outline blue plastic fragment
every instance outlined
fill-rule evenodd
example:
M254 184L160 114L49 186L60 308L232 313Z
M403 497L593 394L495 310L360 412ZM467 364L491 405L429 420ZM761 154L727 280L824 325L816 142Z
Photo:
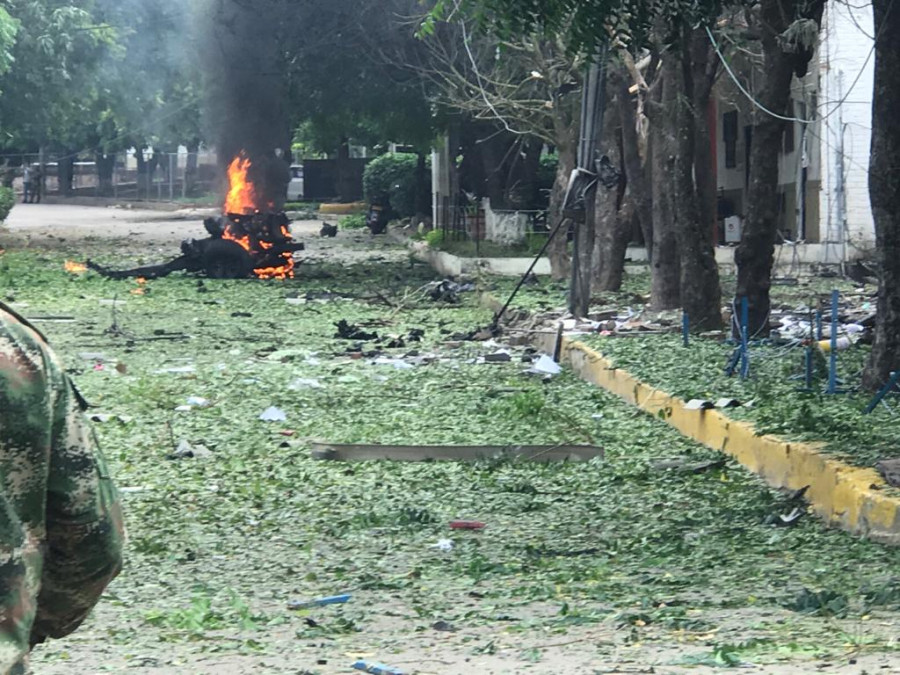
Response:
M404 675L404 673L399 669L379 663L370 663L363 660L359 660L353 664L353 668L370 674L371 675Z
M302 609L321 606L346 603L351 598L351 594L343 594L341 595L329 596L308 601L290 601L288 604L288 608L293 610L298 609Z

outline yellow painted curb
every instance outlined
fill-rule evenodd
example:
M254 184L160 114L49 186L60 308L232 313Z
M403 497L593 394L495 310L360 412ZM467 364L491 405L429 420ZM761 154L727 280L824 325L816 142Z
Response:
M651 414L659 416L685 435L709 447L732 455L744 466L763 477L772 486L796 489L809 485L806 495L814 512L831 524L872 539L900 546L900 499L888 496L880 491L888 486L875 470L850 466L821 452L822 444L789 442L770 435L758 435L751 424L731 419L717 410L686 410L684 400L647 385L626 371L614 367L612 362L583 343L564 338L561 360L569 363L580 377L611 392ZM552 354L556 336L543 335L536 338L537 345Z
M319 212L323 214L342 215L365 212L366 208L365 202L354 202L352 203L324 203L320 205Z

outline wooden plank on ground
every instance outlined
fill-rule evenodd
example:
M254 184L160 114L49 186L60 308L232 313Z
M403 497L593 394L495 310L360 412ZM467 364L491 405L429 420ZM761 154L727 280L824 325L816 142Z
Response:
M563 444L555 445L383 445L373 444L342 444L319 442L312 442L311 447L312 459L325 460L350 461L390 460L401 461L474 461L482 459L511 458L524 461L557 462L561 461L580 462L603 456L603 449L595 446Z

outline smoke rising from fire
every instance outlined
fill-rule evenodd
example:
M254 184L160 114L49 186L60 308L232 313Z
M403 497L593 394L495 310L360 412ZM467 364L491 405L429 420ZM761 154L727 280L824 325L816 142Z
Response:
M248 178L254 183L261 204L278 211L283 206L285 187L289 179L291 129L289 112L286 107L287 92L283 54L279 47L281 27L279 19L282 0L198 0L197 4L197 26L199 30L200 64L204 75L206 95L204 117L209 139L217 150L222 171L242 152L252 161Z

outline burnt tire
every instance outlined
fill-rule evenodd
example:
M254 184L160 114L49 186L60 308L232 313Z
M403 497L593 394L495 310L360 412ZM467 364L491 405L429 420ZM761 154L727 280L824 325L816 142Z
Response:
M205 248L202 257L202 266L209 278L224 279L235 279L249 277L253 270L253 262L249 253L238 243L228 240L219 239L210 242Z

